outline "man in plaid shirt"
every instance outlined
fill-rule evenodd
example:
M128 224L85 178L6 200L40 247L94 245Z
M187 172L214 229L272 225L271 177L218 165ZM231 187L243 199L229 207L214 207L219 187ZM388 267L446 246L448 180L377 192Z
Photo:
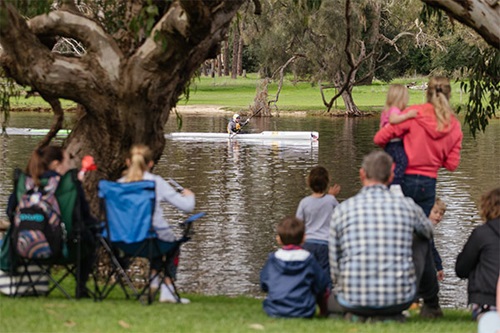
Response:
M416 275L412 255L412 241L414 233L418 236L428 239L432 236L432 225L420 207L411 199L390 191L387 186L393 179L392 158L384 151L374 151L365 157L359 173L363 186L358 194L340 204L334 211L330 226L329 253L332 277L334 282L335 305L332 310L346 312L365 317L390 316L401 316L401 312L411 305L416 295Z

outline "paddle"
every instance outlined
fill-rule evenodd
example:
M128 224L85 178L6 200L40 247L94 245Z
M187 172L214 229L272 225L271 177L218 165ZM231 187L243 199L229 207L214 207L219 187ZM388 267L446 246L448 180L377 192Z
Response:
M242 125L241 123L240 130L244 127L244 126L248 124L249 120L259 113L263 108L264 107L260 107L258 110L249 117L246 120ZM233 133L231 134L230 135L230 139L233 139L238 133Z

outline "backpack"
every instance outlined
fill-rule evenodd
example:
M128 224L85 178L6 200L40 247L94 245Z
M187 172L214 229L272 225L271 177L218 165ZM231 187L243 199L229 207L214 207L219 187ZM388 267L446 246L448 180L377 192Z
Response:
M66 242L66 236L65 227L61 220L61 215L60 208L55 193L59 184L61 176L54 176L49 178L46 185L37 187L31 177L26 177L25 184L25 188L26 192L22 195L15 212L12 236L12 245L17 254L22 258L31 259L44 259L59 258L63 253L63 246Z

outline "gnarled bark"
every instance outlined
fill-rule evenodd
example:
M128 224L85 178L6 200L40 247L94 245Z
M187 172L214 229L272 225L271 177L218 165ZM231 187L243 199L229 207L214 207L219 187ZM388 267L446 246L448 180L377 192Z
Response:
M165 142L163 130L171 109L175 106L187 83L203 61L214 56L219 42L223 40L230 22L244 0L194 1L173 1L158 20L149 36L144 39L141 45L136 45L127 52L95 21L73 12L57 10L26 21L9 2L0 0L0 41L3 51L0 55L0 63L7 73L22 85L30 86L57 108L59 98L69 99L78 103L83 111L65 144L71 156L93 155L100 170L88 184L88 188L95 188L97 178L117 178L123 171L125 155L133 143L145 143L151 147L157 160L161 156ZM54 53L39 40L47 36L72 38L82 43L88 51L80 57L71 57ZM57 117L54 128L61 125Z
M443 10L448 13L451 17L472 28L481 35L488 44L498 49L500 48L500 31L499 27L500 21L500 3L496 0L421 0L425 3L433 7Z

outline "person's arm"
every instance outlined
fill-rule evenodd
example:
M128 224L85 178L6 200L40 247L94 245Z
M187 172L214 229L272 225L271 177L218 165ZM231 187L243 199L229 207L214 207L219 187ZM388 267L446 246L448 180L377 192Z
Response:
M395 125L390 124L380 129L375 135L373 140L375 144L383 148L391 139L404 136L408 131L410 122L406 121L399 124Z
M434 263L436 268L438 281L442 281L444 278L444 273L442 264L442 260L439 253L436 248L435 245L434 239L433 238L431 242L431 246L433 257Z
M460 129L460 134L456 141L452 147L452 148L446 157L443 163L443 167L444 167L448 170L452 171L456 170L459 164L460 160L460 153L462 146L462 142L463 134Z
M181 193L177 192L167 181L162 178L158 176L159 177L155 177L156 188L156 192L158 196L156 199L162 202L167 202L179 209L187 213L192 212L195 207L195 197L194 193L189 190L185 188Z
M335 197L339 194L341 190L341 186L337 184L333 184L335 185L329 187L328 192L328 194L333 195Z
M414 230L415 234L423 238L431 240L433 235L433 228L432 223L429 219L425 214L421 207L414 203L413 199L407 198L409 204L413 206L417 220L416 225L415 223Z
M296 213L296 217L301 220L305 223L305 215L304 211L303 206L304 205L303 200L301 200L298 205Z
M409 119L417 117L418 111L413 109L405 113L399 113L399 114L394 112L390 113L389 118L389 123L393 125L401 123Z
M474 270L479 260L480 252L482 243L478 236L478 228L474 229L457 258L455 268L456 275L460 278L468 278L470 273Z

